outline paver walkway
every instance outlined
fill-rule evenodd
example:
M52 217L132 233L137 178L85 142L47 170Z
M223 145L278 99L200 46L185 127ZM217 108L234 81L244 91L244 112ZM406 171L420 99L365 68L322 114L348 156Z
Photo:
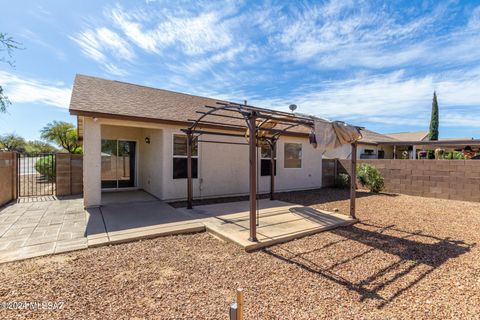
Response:
M18 203L12 203L0 209L0 263L50 254L82 249L87 247L86 230L86 213L83 208L83 199L79 197L66 198L59 200L53 197L20 199Z

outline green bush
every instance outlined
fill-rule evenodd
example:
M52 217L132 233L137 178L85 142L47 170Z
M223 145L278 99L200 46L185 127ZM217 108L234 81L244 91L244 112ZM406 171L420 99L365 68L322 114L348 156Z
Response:
M363 186L368 187L371 192L377 193L384 189L384 179L382 175L378 169L373 166L365 163L357 166L357 179Z
M453 152L449 152L445 153L444 152L443 159L450 160L465 160L465 157L463 153L462 152L454 151Z
M46 156L38 159L35 163L35 168L40 174L46 178L46 179L51 180L55 178L56 171L55 162L55 157L50 156Z
M349 187L350 184L349 179L349 175L345 173L339 173L336 179L336 186L339 188L345 188Z

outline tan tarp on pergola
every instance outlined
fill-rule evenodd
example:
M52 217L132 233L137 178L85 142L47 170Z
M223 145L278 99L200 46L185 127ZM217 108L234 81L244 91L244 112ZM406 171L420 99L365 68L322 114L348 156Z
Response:
M335 121L331 122L324 120L314 120L314 130L317 146L322 150L329 150L337 148L345 144L351 144L356 142L362 138L360 131L357 127L350 125L343 122Z

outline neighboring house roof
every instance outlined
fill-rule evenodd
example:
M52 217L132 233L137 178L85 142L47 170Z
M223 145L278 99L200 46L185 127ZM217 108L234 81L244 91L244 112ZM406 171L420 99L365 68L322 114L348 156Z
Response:
M95 77L77 74L74 82L69 110L72 115L111 118L128 120L167 123L188 126L202 115L197 112L207 112L205 105L218 106L216 102L227 103L227 101L203 97L182 93L112 80L108 80ZM221 122L223 126L236 125L246 126L245 121L231 118L222 118L216 119L210 118L211 121ZM304 135L309 133L309 129L301 126L290 131L286 134L299 134ZM84 127L80 119L77 127ZM226 112L230 117L231 113Z
M442 138L438 140L441 141L445 141L460 140L474 140L474 138L472 137L464 137L462 138Z
M408 132L392 133L388 133L384 135L387 136L396 140L403 141L423 141L428 140L428 136L429 132L427 131L419 131L415 132Z
M370 130L363 128L360 129L362 135L362 139L358 142L360 143L371 144L376 144L385 141L396 141L396 139L390 137Z

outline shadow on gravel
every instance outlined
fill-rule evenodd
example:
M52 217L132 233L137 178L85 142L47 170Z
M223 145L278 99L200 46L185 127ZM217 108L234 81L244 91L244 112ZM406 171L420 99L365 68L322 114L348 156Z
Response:
M286 262L291 263L307 271L343 286L349 290L357 292L360 296L360 301L371 299L378 301L377 308L382 308L413 287L428 275L447 261L470 251L475 244L468 244L464 242L422 234L421 232L410 232L398 229L393 225L384 227L365 223L359 223L355 225L330 231L332 233L342 237L343 239L331 242L315 249L302 252L292 252L281 245L274 247L263 249L265 253ZM345 270L346 264L351 263L355 269L355 263L365 263L365 260L359 261L359 259L376 251L380 251L400 258L387 266L373 270L373 274L367 275L360 281L350 281ZM327 267L315 262L320 260L322 252L339 245L345 245L345 242L359 242L368 247L361 252L355 252L348 257L335 257L338 261ZM394 236L383 233L387 231L402 235ZM316 253L321 255L316 259L312 258ZM422 239L417 241L408 238ZM368 230L368 228L375 228L375 230Z

